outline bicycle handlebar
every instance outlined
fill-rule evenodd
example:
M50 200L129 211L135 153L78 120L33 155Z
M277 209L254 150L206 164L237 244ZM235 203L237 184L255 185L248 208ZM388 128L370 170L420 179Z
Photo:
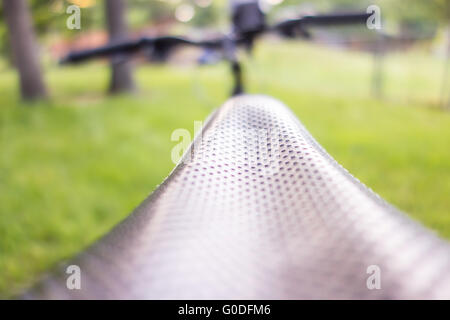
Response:
M117 43L112 43L97 48L72 52L60 60L60 64L78 63L89 59L122 53L128 54L133 53L145 47L157 49L170 49L179 45L185 45L216 49L223 49L225 42L230 40L237 45L241 45L258 36L268 32L276 32L284 36L293 37L296 35L296 30L304 30L305 27L312 26L323 26L362 23L367 21L371 14L365 13L348 13L346 14L338 14L312 15L304 16L297 19L291 19L280 22L271 27L265 26L247 33L232 34L231 36L222 36L215 39L198 41L183 37L169 36L153 37L155 38L146 37L135 40L130 40Z

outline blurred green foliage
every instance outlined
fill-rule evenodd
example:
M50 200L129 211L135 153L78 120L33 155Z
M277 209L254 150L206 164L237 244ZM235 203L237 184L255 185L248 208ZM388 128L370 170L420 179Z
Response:
M383 16L390 18L401 24L415 24L417 30L440 23L444 25L450 23L450 0L410 0L406 1L400 0L318 0L314 1L308 0L284 0L280 5L272 7L274 12L283 8L292 8L296 6L308 4L320 11L353 10L365 10L369 4L378 4L382 9ZM127 0L128 14L130 25L136 27L150 23L154 23L174 18L175 7L185 2L194 6L196 14L189 25L197 26L218 25L227 19L228 0L213 0L209 6L203 8L197 5L195 0L166 1L158 0ZM67 29L65 22L67 18L65 11L72 2L67 0L29 0L36 32L42 37L49 33L58 33L67 36L75 34ZM103 28L104 23L103 12L103 1L95 0L93 6L84 8L81 15L83 31L95 28ZM5 28L2 15L2 6L0 6L0 37L5 37ZM0 49L4 52L6 42L2 41L0 45Z

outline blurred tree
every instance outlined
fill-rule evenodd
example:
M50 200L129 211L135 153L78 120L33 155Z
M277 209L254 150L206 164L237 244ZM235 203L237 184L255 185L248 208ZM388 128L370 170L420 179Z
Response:
M67 7L72 4L77 4L78 2L74 0L27 0L33 21L34 31L38 39L43 39L51 33L63 36L71 37L80 34L67 28L66 23L68 16L66 12ZM103 19L104 13L103 6L95 5L94 1L90 7L82 7L81 24L83 32L95 27L99 29L104 27ZM12 61L11 49L8 41L0 41L0 55L5 55L8 59ZM7 33L6 26L2 22L4 19L3 9L0 5L0 39L7 38Z
M131 18L132 18L130 22L136 27L144 25L150 22L158 24L158 23L163 22L174 20L174 8L175 2L165 1L131 0L127 0L128 6L128 12Z
M326 12L329 11L345 11L360 10L366 8L368 5L373 4L374 1L366 0L317 0L313 1L309 0L285 0L279 3L280 6L293 6L306 3L313 5L318 10ZM267 1L270 3L272 1Z
M8 36L11 46L13 61L19 73L21 95L24 100L33 100L46 97L46 90L40 68L38 56L38 48L35 41L35 37L28 5L26 0L3 0L3 6L4 14L8 29Z
M210 6L197 8L196 13L193 19L192 20L192 24L196 26L203 27L217 23L218 19L218 15L220 14L216 8L216 7L213 3L209 5ZM227 11L226 14L228 14Z
M418 0L401 1L395 0L381 0L381 2L391 5L392 9L396 11L400 19L416 19L414 20L426 19L435 23L445 29L446 39L445 47L446 55L441 87L441 106L444 108L450 108L450 97L448 96L450 91L449 85L450 67L450 0L426 0L428 1Z
M105 0L105 8L108 32L109 32L109 42L117 42L127 38L128 34L125 18L125 2L122 0ZM109 91L112 93L128 92L133 91L135 87L132 75L132 68L130 63L127 58L120 55L117 55L111 58L111 65L112 71Z
M168 19L173 18L173 5L165 1L151 1L153 2L149 5L150 15L149 17L151 21L156 22L164 21Z

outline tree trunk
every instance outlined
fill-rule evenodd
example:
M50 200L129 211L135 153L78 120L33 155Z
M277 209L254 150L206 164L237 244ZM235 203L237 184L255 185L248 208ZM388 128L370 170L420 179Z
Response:
M373 55L374 63L373 67L372 84L372 92L373 96L377 99L382 99L384 95L383 91L384 87L384 79L383 70L385 51L385 39L382 34L378 34L373 48Z
M441 97L441 105L442 109L450 109L450 94L449 81L450 57L450 24L446 29L445 55L444 68L442 80Z
M24 100L33 100L46 97L46 91L39 64L37 43L35 41L35 37L28 5L26 0L3 0L3 7L8 29L8 35L15 65L19 72L21 95Z
M111 62L111 71L112 71L109 90L112 93L130 92L134 90L135 86L132 76L132 67L127 56L121 55L120 54L112 57ZM109 34L109 40L111 43L118 42L127 38L127 28L125 20L125 2L122 0L106 0L105 3L107 26Z

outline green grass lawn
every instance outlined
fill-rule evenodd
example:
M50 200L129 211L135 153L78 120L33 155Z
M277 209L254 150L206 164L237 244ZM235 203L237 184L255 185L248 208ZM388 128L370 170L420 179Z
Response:
M225 65L198 68L174 66L142 66L135 73L141 91L135 96L106 97L104 93L108 78L108 66L100 63L74 68L47 67L46 75L52 97L51 102L30 106L21 104L18 100L15 74L10 71L0 73L0 297L8 297L18 292L59 260L73 255L109 230L143 200L173 168L169 152L176 142L170 141L171 132L177 128L186 128L193 132L193 120L202 120L225 100L230 89L228 70ZM365 54L334 51L306 44L284 44L272 43L258 48L254 60L247 63L249 91L272 95L289 105L328 152L354 175L387 200L444 237L450 238L450 113L435 109L439 92L440 63L420 53L391 55L386 62L386 98L379 102L370 97L371 57Z

